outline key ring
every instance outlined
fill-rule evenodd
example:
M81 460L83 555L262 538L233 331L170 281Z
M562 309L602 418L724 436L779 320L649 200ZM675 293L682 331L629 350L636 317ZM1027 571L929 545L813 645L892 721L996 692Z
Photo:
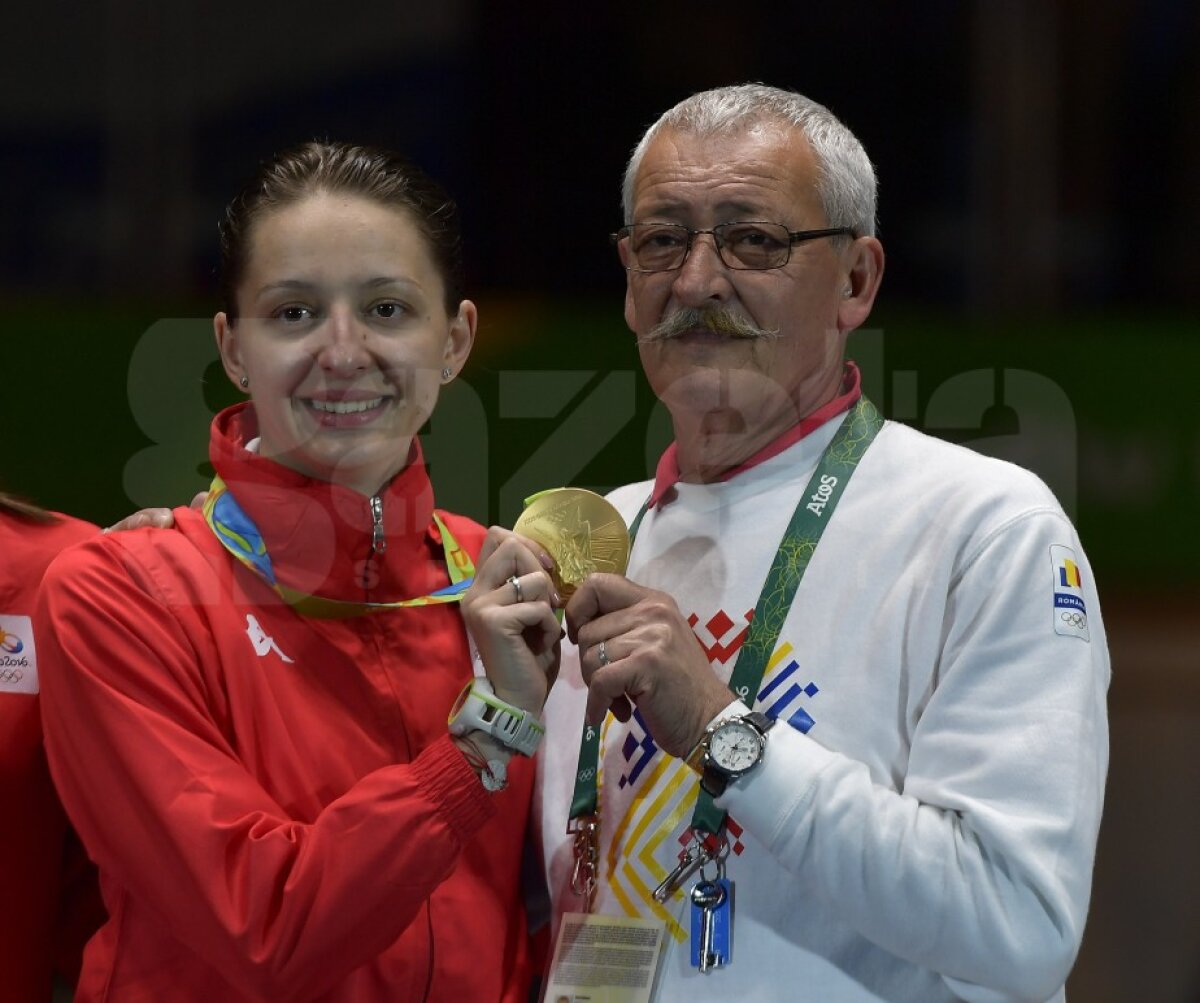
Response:
M730 844L723 831L719 834L707 834L702 838L707 851L704 855L698 871L700 882L708 882L707 867L711 864L715 864L717 871L716 878L717 882L725 877L725 861L730 851Z
M586 912L592 912L598 887L597 867L599 855L598 840L599 818L593 814L570 819L567 832L574 834L573 849L574 862L571 880L571 888L574 894L584 899Z

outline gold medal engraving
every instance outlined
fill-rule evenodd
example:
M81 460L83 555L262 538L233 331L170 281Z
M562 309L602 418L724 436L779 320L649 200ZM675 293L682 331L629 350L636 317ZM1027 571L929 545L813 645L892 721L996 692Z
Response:
M603 497L593 492L577 488L562 488L546 491L533 497L514 525L514 532L532 539L546 549L556 561L556 569L552 576L561 596L567 599L585 578L593 572L625 573L630 551L628 528L617 510Z

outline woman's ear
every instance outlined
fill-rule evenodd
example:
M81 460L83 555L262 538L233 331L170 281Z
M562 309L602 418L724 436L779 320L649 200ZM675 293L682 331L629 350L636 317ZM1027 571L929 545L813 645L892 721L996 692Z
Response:
M463 300L459 305L457 314L451 319L443 357L444 368L456 375L462 370L471 351L476 336L478 316L475 304L469 300Z
M240 350L240 341L235 334L232 323L225 312L218 312L213 319L214 336L224 369L231 382L245 390L249 381L243 365Z

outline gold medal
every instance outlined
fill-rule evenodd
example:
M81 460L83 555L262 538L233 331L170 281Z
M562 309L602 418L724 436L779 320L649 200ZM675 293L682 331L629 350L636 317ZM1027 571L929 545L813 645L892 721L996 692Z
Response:
M630 551L629 531L620 514L611 503L596 493L580 488L559 488L542 492L532 497L514 525L513 531L537 542L555 559L557 567L551 575L562 598L567 599L590 573L597 572L625 573Z

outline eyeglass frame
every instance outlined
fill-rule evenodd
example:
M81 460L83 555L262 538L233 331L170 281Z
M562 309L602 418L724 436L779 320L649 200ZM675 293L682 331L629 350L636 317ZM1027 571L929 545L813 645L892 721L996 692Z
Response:
M704 229L693 229L679 223L664 220L657 223L633 223L625 225L610 235L610 241L615 247L622 240L630 236L633 226L654 225L672 226L686 231L687 239L683 255L678 265L669 268L647 269L625 266L626 270L644 274L657 274L681 269L688 259L696 236L708 234L713 236L715 249L719 259L726 268L742 271L766 271L784 267L790 262L791 249L795 244L824 237L847 236L857 239L858 234L854 228L845 226L793 231L787 229L786 224L767 220L734 220ZM786 258L779 264L757 268L739 263L733 264L726 260L722 251L723 241L718 238L717 230L733 226L761 224L782 227L789 239Z

